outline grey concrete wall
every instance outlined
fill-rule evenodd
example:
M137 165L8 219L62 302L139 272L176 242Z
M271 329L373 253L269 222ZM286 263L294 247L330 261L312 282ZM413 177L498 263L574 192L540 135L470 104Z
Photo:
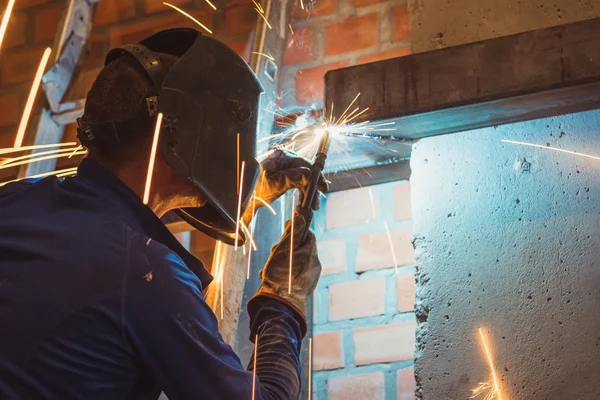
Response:
M583 20L600 16L600 0L595 0L408 0L411 11L411 45L413 53L478 41Z
M419 393L426 400L467 399L478 382L488 380L490 373L477 337L478 326L487 327L506 399L517 400L596 400L600 395L600 161L546 150L503 143L502 139L518 140L600 155L600 112L589 112L560 117L425 139L415 145L411 161L412 173L411 181L417 273L417 349L415 367Z

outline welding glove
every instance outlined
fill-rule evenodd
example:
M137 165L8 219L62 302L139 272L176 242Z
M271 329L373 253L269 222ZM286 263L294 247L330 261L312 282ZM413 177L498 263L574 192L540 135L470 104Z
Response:
M303 203L305 192L309 184L311 177L311 169L312 165L310 161L288 150L281 149L277 149L264 160L261 164L261 172L256 186L255 195L269 204L276 200L288 191L292 189L300 189L299 205ZM258 208L264 205L260 200L250 204L244 214L243 219L244 223L249 224ZM328 189L328 184L323 174L320 173L317 189L324 194ZM318 194L314 196L312 207L313 210L318 210L320 206L320 197Z
M259 299L266 297L275 299L287 305L295 311L301 324L302 336L306 335L307 327L307 301L314 291L321 273L321 264L318 258L316 240L313 232L309 230L303 242L302 237L307 227L305 218L296 211L294 218L293 231L293 248L291 270L291 290L290 286L290 248L292 229L291 221L287 222L285 231L279 243L272 248L270 256L264 267L259 273L262 280L261 285L253 297L248 303L248 310L251 316L255 313L255 309L260 305Z

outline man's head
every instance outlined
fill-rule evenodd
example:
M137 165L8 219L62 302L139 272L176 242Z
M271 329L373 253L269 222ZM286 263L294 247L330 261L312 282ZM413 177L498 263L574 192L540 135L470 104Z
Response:
M233 245L238 232L237 215L245 209L250 201L259 171L256 155L257 126L261 85L253 71L241 57L225 44L191 29L174 29L159 32L137 44L126 45L110 51L107 57L107 68L99 78L114 76L103 83L96 81L89 96L99 95L86 109L84 116L79 121L78 136L84 146L94 149L91 156L128 171L132 168L128 163L149 158L151 131L159 113L163 115L159 141L157 163L164 162L206 199L204 207L180 205L175 211L193 226L219 240ZM154 173L152 195L156 192L155 182L158 169ZM166 179L165 184L172 187L171 181Z

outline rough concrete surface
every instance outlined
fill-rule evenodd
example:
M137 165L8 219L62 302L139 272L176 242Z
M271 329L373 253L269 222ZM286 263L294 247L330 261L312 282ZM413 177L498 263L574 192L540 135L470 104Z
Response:
M415 368L419 398L427 400L467 399L478 382L488 381L490 374L477 334L477 327L486 326L506 400L594 400L600 398L600 208L600 161L548 150L503 143L502 138L558 147L600 156L600 112L588 112L560 117L424 139L415 145L411 161L412 175L411 181L417 273L417 348Z
M413 53L415 53L484 40L537 29L579 21L600 16L600 1L596 0L441 0L408 0L411 13L411 46Z

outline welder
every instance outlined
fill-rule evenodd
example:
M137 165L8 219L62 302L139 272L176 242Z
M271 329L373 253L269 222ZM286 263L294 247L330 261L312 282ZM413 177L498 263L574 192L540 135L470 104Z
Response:
M261 84L245 61L223 43L189 28L161 31L143 41L111 50L87 97L83 116L78 121L78 139L89 150L75 177L20 181L0 188L0 399L157 399L162 391L171 399L297 399L300 389L300 343L307 330L306 301L316 286L321 269L312 232L300 239L308 228L306 214L296 213L261 272L262 284L248 304L251 338L259 337L255 371L245 370L230 346L220 337L216 318L202 294L213 278L202 264L179 243L159 218L171 210L196 228L223 243L243 245L248 238L236 230L239 201L245 223L253 218L250 202L255 194L270 203L292 188L304 193L311 177L309 161L278 149L260 165L256 160L257 122ZM157 116L163 115L148 204L142 201ZM290 255L294 264L291 288L287 287ZM238 180L240 162L244 163L243 176ZM320 177L320 190L326 190L325 180Z

